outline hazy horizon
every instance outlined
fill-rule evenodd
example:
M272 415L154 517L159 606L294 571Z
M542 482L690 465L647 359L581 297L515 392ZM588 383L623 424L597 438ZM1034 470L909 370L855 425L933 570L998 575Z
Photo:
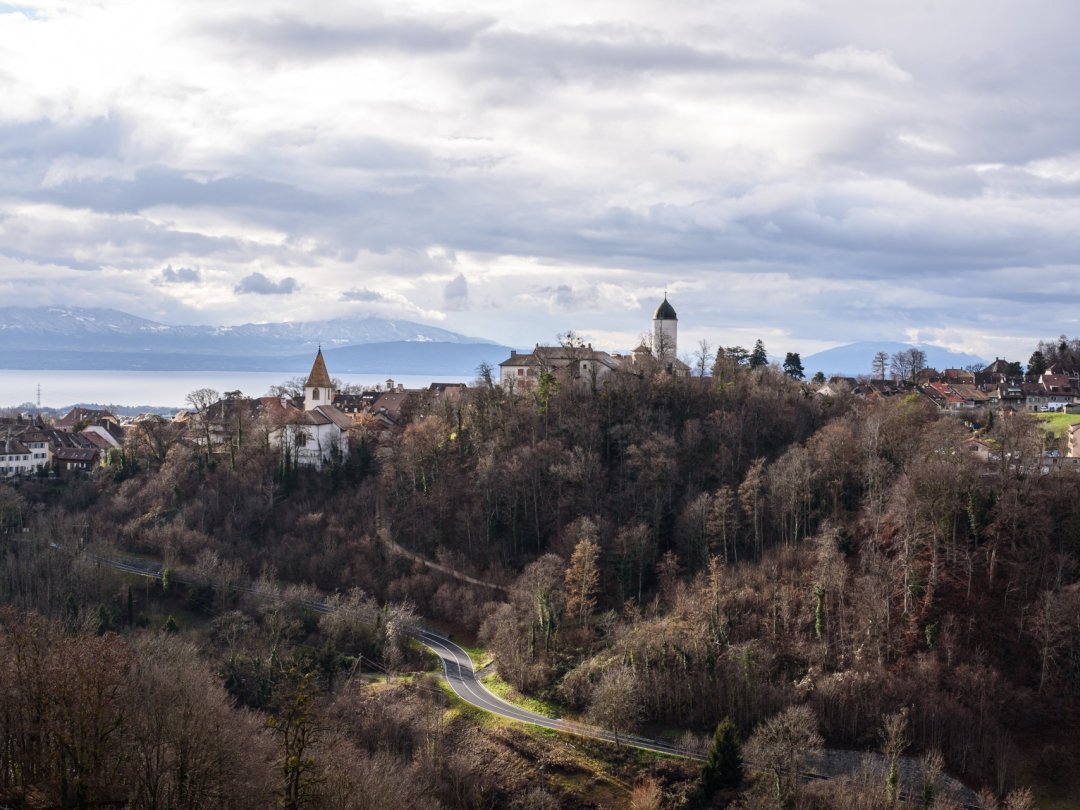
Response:
M0 369L0 408L13 408L37 401L37 385L41 385L42 408L64 408L80 403L95 403L131 407L143 405L156 408L185 408L184 400L188 393L200 388L212 388L222 393L239 389L244 395L256 397L265 395L271 386L285 383L291 376L268 372L154 372L113 370L92 372L71 370L33 371ZM472 378L459 375L406 375L349 374L336 376L344 383L370 386L381 385L389 378L410 388L425 388L432 382L471 382ZM13 392L25 392L21 397Z

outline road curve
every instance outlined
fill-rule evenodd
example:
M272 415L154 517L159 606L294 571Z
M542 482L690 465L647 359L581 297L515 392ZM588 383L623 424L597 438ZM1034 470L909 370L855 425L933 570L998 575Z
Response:
M621 744L657 753L697 760L705 760L700 754L665 742L627 734L616 735L612 732L600 728L544 716L508 702L488 690L477 678L471 659L465 650L447 638L429 629L414 630L414 637L434 652L441 660L446 680L454 693L472 706L505 718L569 734Z

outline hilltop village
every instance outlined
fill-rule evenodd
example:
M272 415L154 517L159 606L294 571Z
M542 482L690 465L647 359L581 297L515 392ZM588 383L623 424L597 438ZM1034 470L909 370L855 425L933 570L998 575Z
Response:
M226 453L249 433L280 452L286 465L320 467L343 461L356 443L399 435L414 418L460 401L469 385L455 382L434 382L424 389L408 389L391 378L369 390L343 386L331 377L320 347L308 375L258 398L201 388L188 396L189 408L177 412L171 420L154 412L120 417L105 409L77 406L56 420L25 412L0 418L0 477L84 473L121 461L125 454L160 456L174 441L185 441L212 453ZM867 358L875 373L859 377L819 377L805 383L807 392L822 397L851 397L867 400L914 394L942 410L965 418L976 432L989 413L1047 413L1080 414L1080 368L1061 360L1048 364L1037 350L1025 375L1020 363L997 359L987 367L937 370L923 367L918 349L895 356ZM760 342L753 352L737 347L719 350L693 371L678 355L678 316L666 295L653 314L651 329L630 354L600 351L567 332L555 346L537 344L531 352L512 351L499 365L497 381L493 369L482 368L475 385L500 384L510 395L533 396L550 385L571 385L597 392L621 375L643 377L660 373L684 380L696 375L707 386L725 362L753 367L767 362ZM1062 467L1080 469L1080 417L1047 441L1041 468ZM973 434L968 448L984 462L995 459L994 447ZM783 371L799 380L803 377L798 355L789 354Z

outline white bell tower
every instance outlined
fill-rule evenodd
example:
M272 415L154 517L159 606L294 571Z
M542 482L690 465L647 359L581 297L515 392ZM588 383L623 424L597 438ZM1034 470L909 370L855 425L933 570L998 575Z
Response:
M304 411L310 411L322 405L332 405L333 401L334 391L325 363L320 346L304 389Z
M666 363L672 363L677 358L677 326L678 320L675 310L668 301L665 293L664 300L655 311L653 319L653 351L657 360Z

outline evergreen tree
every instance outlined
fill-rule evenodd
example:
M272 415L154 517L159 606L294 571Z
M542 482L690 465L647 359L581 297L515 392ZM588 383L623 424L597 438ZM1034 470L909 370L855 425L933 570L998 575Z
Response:
M804 367L801 361L800 353L795 352L787 352L783 365L784 373L794 379L801 380L805 378Z
M759 338L755 343L748 360L748 365L752 368L760 368L768 365L768 356L763 341Z
M735 365L743 366L748 363L750 352L742 346L736 345L737 346L723 347L718 350L716 358L717 364L723 358L727 358L734 362Z
M1039 375L1046 371L1048 364L1047 360L1043 352L1037 349L1031 356L1028 363L1027 373L1030 375Z
M819 384L824 384L826 381L826 377L822 371L817 371L814 375L812 379L813 382Z
M701 777L702 790L706 799L711 798L718 790L731 790L739 787L743 778L743 770L741 746L737 729L730 718L725 718L716 728Z

